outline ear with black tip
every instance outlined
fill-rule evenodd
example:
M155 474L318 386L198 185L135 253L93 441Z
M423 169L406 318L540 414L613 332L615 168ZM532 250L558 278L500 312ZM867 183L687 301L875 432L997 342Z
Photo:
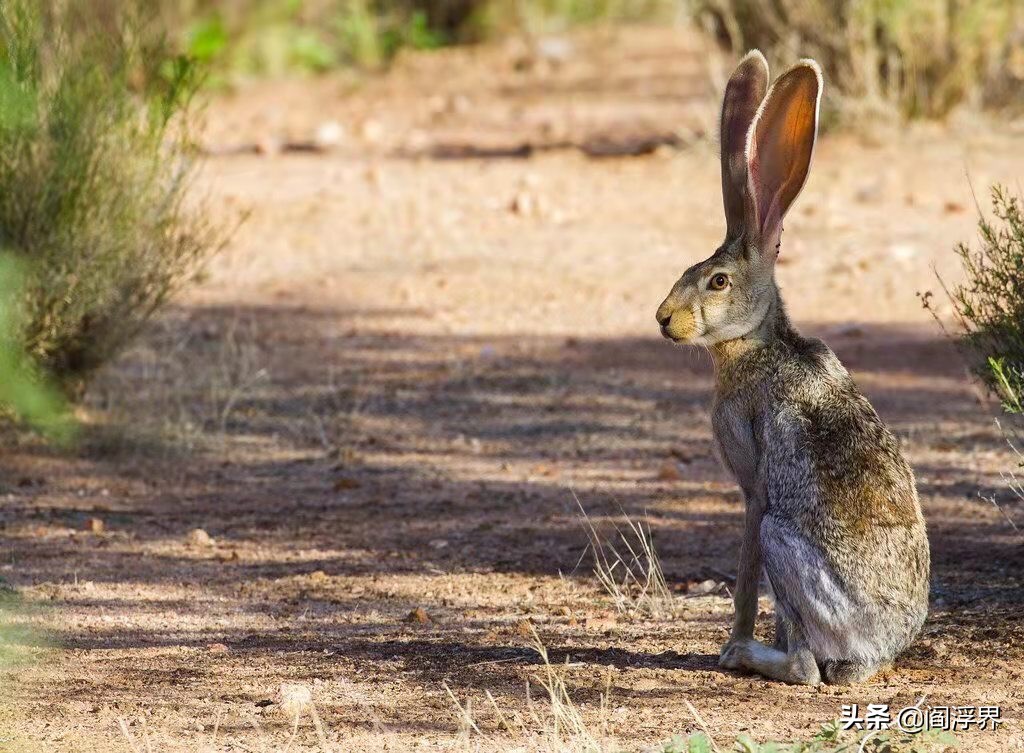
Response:
M803 60L777 79L762 103L750 128L747 140L747 226L762 253L776 254L780 244L783 218L806 182L816 140L819 107L823 84L821 70L814 60Z
M724 94L720 122L722 188L727 226L727 239L737 238L744 230L745 199L747 188L747 165L746 152L747 136L754 118L767 90L769 74L767 62L761 52L755 49L749 52L740 62L730 78Z

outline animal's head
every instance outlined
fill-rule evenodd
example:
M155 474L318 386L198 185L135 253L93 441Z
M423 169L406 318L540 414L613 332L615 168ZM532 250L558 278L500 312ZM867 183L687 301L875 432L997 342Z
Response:
M722 187L727 229L724 243L707 259L689 268L674 286L655 314L664 336L677 342L709 345L746 336L760 325L777 295L773 272L779 251L783 218L805 183L815 143L822 82L821 70L813 60L804 60L788 70L768 89L769 69L761 52L754 50L741 61L727 84L720 120Z

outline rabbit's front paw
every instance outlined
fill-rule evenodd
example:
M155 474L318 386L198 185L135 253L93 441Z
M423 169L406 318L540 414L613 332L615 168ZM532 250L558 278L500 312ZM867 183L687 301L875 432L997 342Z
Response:
M721 668L730 669L739 669L745 667L749 656L749 641L744 640L730 641L722 647L718 663Z

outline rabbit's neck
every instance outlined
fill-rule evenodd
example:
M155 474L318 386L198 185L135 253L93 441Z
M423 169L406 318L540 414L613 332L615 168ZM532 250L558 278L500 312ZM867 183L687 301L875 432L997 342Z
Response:
M744 336L714 344L711 349L719 382L732 382L736 374L751 357L776 344L790 339L796 335L787 315L781 298L776 290L766 313L760 324Z

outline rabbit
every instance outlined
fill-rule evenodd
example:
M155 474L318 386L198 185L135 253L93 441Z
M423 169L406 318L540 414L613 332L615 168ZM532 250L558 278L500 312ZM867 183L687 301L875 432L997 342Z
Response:
M756 49L744 56L727 84L720 120L722 185L726 221L725 241L709 258L687 269L655 313L663 336L676 342L706 346L714 356L715 376L712 422L717 455L740 487L745 503L745 521L734 597L735 617L730 638L719 654L720 667L747 670L778 681L799 684L864 682L906 648L920 632L928 610L929 547L913 474L898 444L833 352L823 342L799 335L789 321L774 276L784 217L805 183L814 149L823 79L818 63L804 59L782 74L768 90L769 72L764 56ZM759 582L763 571L775 599L776 637L773 646L754 640Z

